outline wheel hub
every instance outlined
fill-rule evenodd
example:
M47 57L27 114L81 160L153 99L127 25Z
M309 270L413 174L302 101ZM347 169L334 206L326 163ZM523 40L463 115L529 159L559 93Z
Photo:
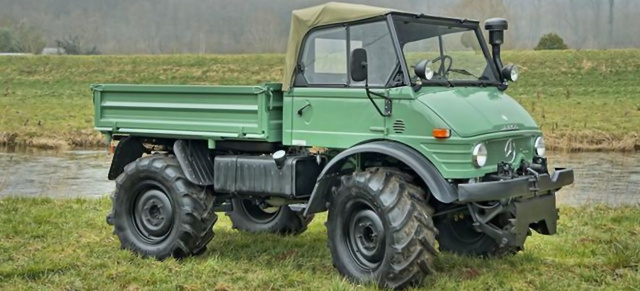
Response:
M167 195L160 190L150 189L140 194L135 205L134 214L136 225L143 236L151 242L158 242L165 238L172 226L173 222L173 209L170 201Z
M348 244L356 260L365 268L373 268L380 264L384 257L385 245L385 232L383 224L377 213L368 208L364 208L357 211L352 215L349 224L349 229Z

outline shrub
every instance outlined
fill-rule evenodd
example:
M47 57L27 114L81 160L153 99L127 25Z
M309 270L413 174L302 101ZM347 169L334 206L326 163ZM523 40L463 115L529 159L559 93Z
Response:
M558 34L554 33L549 33L544 35L540 38L540 39L536 47L535 46L535 50L561 50L568 49L568 46L565 44L563 39Z
M15 52L15 40L13 35L10 29L6 28L0 28L0 52Z
M66 54L73 55L95 55L100 54L95 45L89 47L85 47L83 43L78 36L69 36L69 37L57 40L56 39L56 43L57 47L63 49Z
M27 21L22 21L10 27L4 27L0 28L0 52L21 53L31 53L36 54L41 52L45 45L45 42L43 37L39 30L29 25Z

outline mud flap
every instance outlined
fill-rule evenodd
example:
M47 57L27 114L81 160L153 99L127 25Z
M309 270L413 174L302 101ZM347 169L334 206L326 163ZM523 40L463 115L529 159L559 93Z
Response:
M522 246L528 234L530 227L534 228L539 233L547 235L555 234L556 232L558 216L558 211L556 207L556 198L554 193L552 193L547 195L521 200L514 202L516 218L514 222L515 242L515 246Z
M214 169L213 162L209 150L205 141L191 140L177 140L174 144L173 149L177 159L188 180L196 185L203 186L213 185L214 181Z

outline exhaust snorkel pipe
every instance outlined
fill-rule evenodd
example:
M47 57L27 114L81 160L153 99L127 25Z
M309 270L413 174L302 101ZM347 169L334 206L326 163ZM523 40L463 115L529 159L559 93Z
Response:
M489 31L489 42L492 47L493 60L498 70L502 84L499 88L503 91L507 89L508 85L507 81L515 82L518 77L518 72L516 66L512 64L508 64L507 66L503 66L500 54L501 50L500 46L504 43L504 30L508 30L508 20L501 18L492 18L485 21L485 29Z
M485 29L489 31L489 42L492 47L493 58L494 62L499 70L501 71L503 67L502 61L500 55L501 46L504 42L504 30L508 30L508 20L501 18L492 18L485 21Z

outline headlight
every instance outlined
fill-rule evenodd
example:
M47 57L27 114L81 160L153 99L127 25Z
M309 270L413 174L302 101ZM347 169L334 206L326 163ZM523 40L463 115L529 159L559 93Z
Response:
M486 165L487 159L487 151L486 147L483 142L478 144L476 144L473 148L472 154L472 158L473 162L476 167L482 167Z
M534 147L537 155L543 157L545 154L546 149L545 148L545 142L542 136L535 138Z
M509 64L503 68L502 69L501 73L503 78L504 78L510 81L515 82L517 81L519 76L517 66L516 66L512 64Z
M429 60L423 60L416 64L414 68L415 75L424 80L430 80L434 77L434 72L429 66L433 63Z

